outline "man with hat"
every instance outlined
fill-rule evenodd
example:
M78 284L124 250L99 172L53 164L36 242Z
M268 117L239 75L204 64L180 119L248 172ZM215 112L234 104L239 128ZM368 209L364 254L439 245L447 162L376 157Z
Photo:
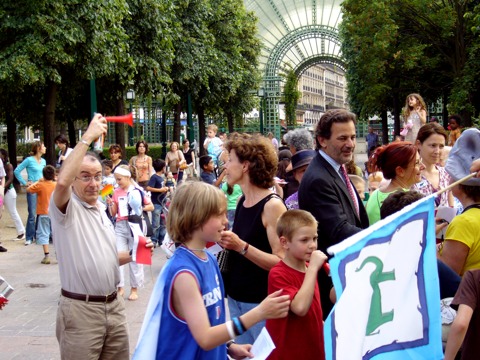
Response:
M445 351L445 360L454 360L458 351L462 346L462 359L477 359L480 348L479 338L480 334L480 316L479 312L480 294L480 182L479 173L480 168L480 130L472 128L464 131L453 147L447 160L446 169L454 182L461 179L473 172L477 172L477 176L453 187L453 194L463 203L464 211L453 219L446 232L446 240L440 258L454 270L462 276L462 280L453 300L450 305L458 311L450 330Z
M297 152L292 156L291 161L290 168L287 168L288 172L293 174L293 177L298 181L299 185L308 166L315 155L316 154L314 150L302 150ZM286 206L289 210L294 209L299 209L298 200L298 191L289 196L285 201Z
M439 258L461 276L469 269L480 269L480 178L472 178L452 188L453 195L462 203L464 210L461 214L455 217L447 228L444 245ZM480 154L480 130L473 128L464 131L452 149L446 164L446 169L452 179L452 182L464 178L470 174L470 169L474 160L478 158Z

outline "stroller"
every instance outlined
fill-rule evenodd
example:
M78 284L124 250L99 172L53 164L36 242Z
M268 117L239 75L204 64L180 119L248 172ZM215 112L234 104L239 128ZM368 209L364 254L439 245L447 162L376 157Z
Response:
M162 207L160 223L164 230L163 235L163 239L160 248L165 252L167 259L172 256L176 248L175 244L166 231L166 219L168 215L172 195L167 195L162 201L161 205Z

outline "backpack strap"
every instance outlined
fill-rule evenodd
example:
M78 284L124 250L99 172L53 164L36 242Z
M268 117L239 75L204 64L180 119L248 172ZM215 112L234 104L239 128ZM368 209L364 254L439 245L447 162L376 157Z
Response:
M141 203L143 206L144 196L144 192L138 188L134 187L134 190L138 190L140 192L141 198ZM132 208L131 207L128 201L127 200L128 215L131 215ZM131 192L127 193L127 198L130 193ZM142 212L143 214L143 211Z

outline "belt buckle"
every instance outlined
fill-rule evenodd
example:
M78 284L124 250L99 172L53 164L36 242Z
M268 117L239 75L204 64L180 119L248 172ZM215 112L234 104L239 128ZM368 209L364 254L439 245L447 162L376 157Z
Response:
M105 295L105 304L109 302L108 301L109 295Z

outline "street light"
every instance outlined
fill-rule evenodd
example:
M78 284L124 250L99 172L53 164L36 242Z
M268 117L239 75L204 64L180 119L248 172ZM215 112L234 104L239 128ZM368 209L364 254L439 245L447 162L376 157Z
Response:
M133 102L135 99L135 92L133 89L129 89L126 94L126 98L129 102L129 112L132 113L133 109ZM128 144L129 146L133 146L133 127L129 127L128 132Z

